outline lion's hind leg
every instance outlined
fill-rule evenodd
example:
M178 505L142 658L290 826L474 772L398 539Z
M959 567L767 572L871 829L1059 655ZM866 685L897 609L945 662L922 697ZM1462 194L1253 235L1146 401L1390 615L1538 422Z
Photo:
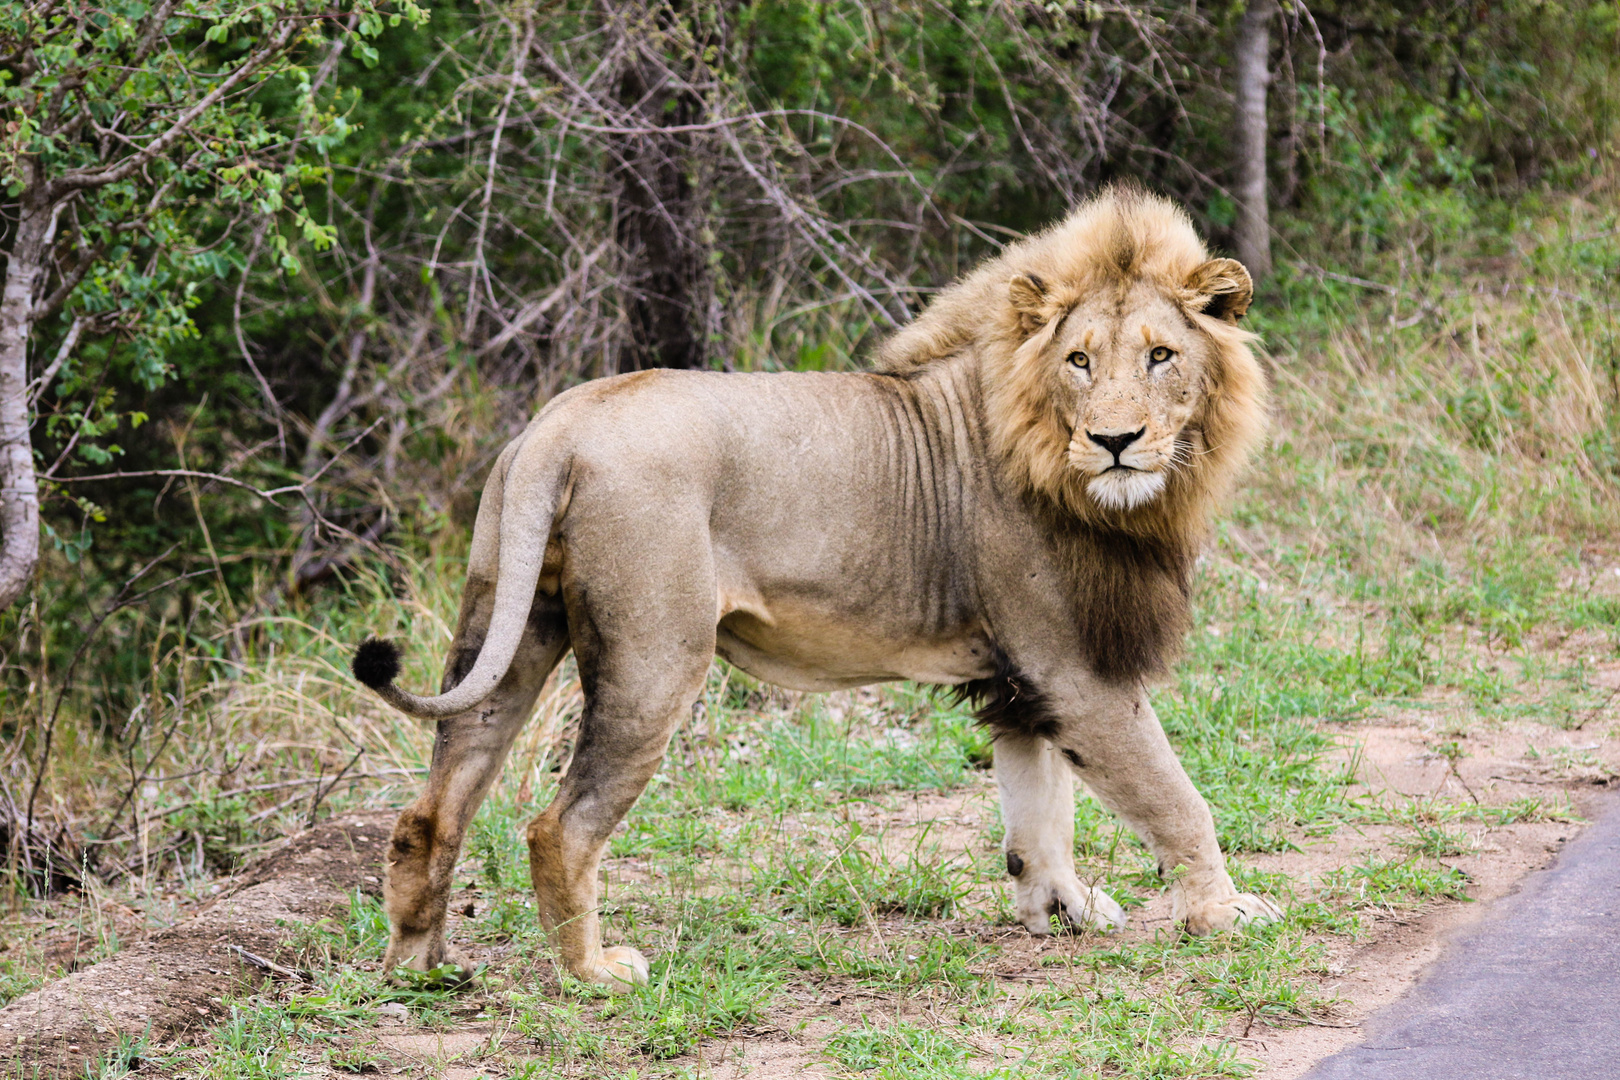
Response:
M426 791L397 818L387 856L384 904L390 923L390 940L384 960L385 972L401 967L425 972L449 963L468 967L451 949L445 938L446 909L453 875L466 831L527 718L545 681L569 645L560 608L538 608L532 617L514 662L493 694L475 710L439 721ZM445 679L453 684L464 650L453 647Z
M528 828L532 878L541 922L550 933L564 966L574 977L618 990L648 982L648 962L636 949L625 947L602 948L598 912L598 867L609 838L659 767L669 739L680 719L688 715L706 674L709 656L674 673L663 690L648 689L638 706L627 710L612 703L619 695L597 693L582 721L579 745L554 801Z
M539 914L566 969L576 978L618 991L648 982L648 961L632 947L602 948L598 912L598 868L609 838L660 766L670 738L701 692L715 648L715 592L705 544L695 539L690 544L670 543L643 558L627 559L639 572L596 579L570 596L568 609L586 702L574 755L551 805L528 827L531 873Z

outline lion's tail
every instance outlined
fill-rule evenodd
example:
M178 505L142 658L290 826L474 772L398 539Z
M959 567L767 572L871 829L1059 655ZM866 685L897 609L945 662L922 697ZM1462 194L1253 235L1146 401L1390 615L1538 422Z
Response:
M482 646L472 669L454 688L435 696L418 696L392 685L399 672L399 649L391 642L371 638L358 647L352 665L356 678L402 712L421 719L439 719L471 710L483 702L503 679L518 650L530 614L553 521L565 498L568 470L567 454L559 454L551 439L526 437L507 467L500 505L498 566L492 615Z

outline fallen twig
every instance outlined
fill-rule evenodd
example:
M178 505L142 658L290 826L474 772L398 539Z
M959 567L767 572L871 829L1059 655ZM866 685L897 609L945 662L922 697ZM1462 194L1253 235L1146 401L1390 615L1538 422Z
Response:
M306 982L314 982L314 977L311 972L289 968L257 955L235 944L227 944L225 948L235 953L251 965L280 976Z
M354 755L332 779L330 783L323 786L317 783L315 793L311 803L306 827L310 828L314 827L319 806L324 799L338 784L365 752L364 746L359 746Z
M1337 1029L1356 1029L1362 1026L1363 1022L1359 1020L1339 1023L1317 1020L1307 1017L1294 1015L1283 1017L1265 1017L1265 1022L1270 1026L1276 1026L1277 1022L1291 1022L1319 1027Z

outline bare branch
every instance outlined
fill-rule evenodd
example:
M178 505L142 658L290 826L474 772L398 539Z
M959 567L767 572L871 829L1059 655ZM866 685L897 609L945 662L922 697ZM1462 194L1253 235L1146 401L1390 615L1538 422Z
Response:
M59 346L55 357L45 370L30 383L27 392L29 409L33 410L41 396L54 379L72 353L88 321L82 316L76 316Z
M240 354L254 377L276 427L278 445L284 458L286 453L286 434L282 416L283 410L267 380L256 364L243 332L241 321L242 299L266 232L270 225L268 219L261 219L254 233L249 252L239 275L233 303L233 330Z

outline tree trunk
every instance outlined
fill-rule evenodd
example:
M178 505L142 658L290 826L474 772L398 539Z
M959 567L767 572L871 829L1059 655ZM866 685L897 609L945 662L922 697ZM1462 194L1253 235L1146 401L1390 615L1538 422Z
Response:
M1237 257L1256 281L1270 274L1271 262L1267 193L1267 99L1269 46L1269 26L1276 9L1275 0L1250 0L1240 21L1234 51L1235 87L1234 141L1237 160L1235 243Z
M626 135L617 144L619 179L617 238L625 256L623 285L628 297L630 341L621 358L620 371L655 367L703 368L707 358L706 325L710 283L699 205L687 170L691 167L691 134L681 132ZM701 104L688 89L671 85L658 60L678 65L678 59L654 57L650 42L635 42L619 82L618 99L635 127L666 128L694 124L701 114ZM675 12L660 2L656 16L643 16L630 30L639 35L670 28Z
M38 560L40 530L38 485L33 458L29 417L27 357L33 317L33 296L50 240L52 216L48 202L27 190L18 205L18 218L14 242L7 258L3 295L0 295L0 612L8 608L27 590Z

